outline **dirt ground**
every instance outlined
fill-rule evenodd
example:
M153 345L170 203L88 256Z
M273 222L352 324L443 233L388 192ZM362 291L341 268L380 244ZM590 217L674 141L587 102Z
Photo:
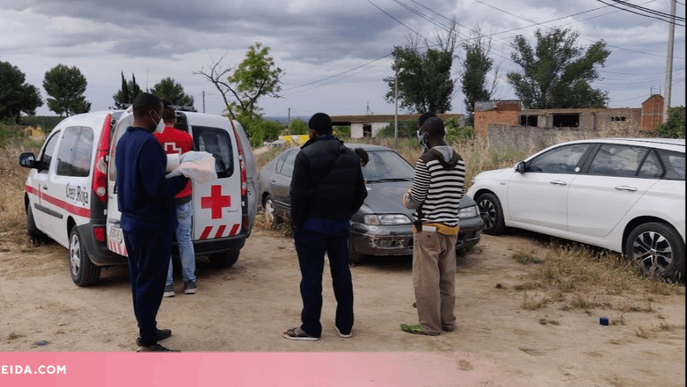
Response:
M352 340L338 337L333 326L335 303L327 268L324 281L323 338L316 342L295 342L282 339L281 332L298 324L301 305L299 290L300 275L292 240L272 231L254 230L235 266L222 269L213 268L204 257L198 259L198 294L182 295L181 280L176 281L177 297L164 299L158 318L159 327L173 329L173 336L163 342L166 346L188 352L432 352L452 354L457 368L451 372L480 375L474 386L685 386L685 296L652 295L650 311L626 312L621 316L624 324L600 326L599 317L619 318L619 312L602 309L559 309L548 306L535 310L523 310L523 292L514 289L529 268L511 259L515 249L524 248L545 249L543 243L516 232L497 237L484 236L477 250L459 258L457 273L457 331L436 337L428 337L404 333L398 328L401 322L415 323L417 319L412 288L410 259L374 259L352 268L355 295L356 321ZM20 351L134 351L137 333L126 266L105 269L97 286L86 288L75 287L68 274L67 250L57 245L23 248L0 243L0 352ZM660 323L677 329L655 329ZM647 296L637 295L637 302L642 301ZM36 345L43 339L48 345Z

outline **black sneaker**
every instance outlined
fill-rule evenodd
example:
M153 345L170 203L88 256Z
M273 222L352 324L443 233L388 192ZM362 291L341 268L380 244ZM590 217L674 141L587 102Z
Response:
M170 329L158 329L156 332L156 340L160 341L165 339L171 336L172 333ZM136 340L137 345L142 346L140 340L140 335Z
M175 295L173 284L169 284L171 285L166 285L164 289L163 297L174 297Z
M169 349L159 344L155 344L155 345L147 347L143 347L136 351L139 352L180 352L182 351L178 350Z
M188 282L184 282L184 293L187 294L195 294L197 289L197 285L196 281L192 281Z

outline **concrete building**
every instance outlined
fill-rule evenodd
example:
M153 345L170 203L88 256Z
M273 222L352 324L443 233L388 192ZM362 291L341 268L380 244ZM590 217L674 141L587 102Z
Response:
M332 122L334 126L351 126L351 138L375 137L384 127L394 124L394 115L345 115L343 116L331 116ZM441 113L436 115L444 121L450 118L458 118L461 126L463 125L463 114ZM421 114L398 114L398 121L400 122L419 118Z
M634 128L649 131L655 130L663 121L662 111L663 107L663 99L661 95L655 94L645 101L640 108L560 109L521 109L521 102L517 100L485 101L476 103L474 117L475 134L479 136L487 136L489 125L503 125L542 128L578 128L584 130L595 130L601 128Z

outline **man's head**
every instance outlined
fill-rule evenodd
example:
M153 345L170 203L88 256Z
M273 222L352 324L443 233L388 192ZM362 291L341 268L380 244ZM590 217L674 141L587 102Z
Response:
M430 117L424 122L423 126L419 129L419 134L422 138L422 143L427 144L427 148L430 148L434 146L442 143L445 135L445 129L444 124L442 120L436 117Z
M315 137L332 133L332 123L331 119L328 114L322 113L316 113L309 120L308 124L310 131L310 139Z
M167 126L173 127L176 122L176 116L174 108L173 108L170 100L166 97L160 97L160 100L163 104L163 113L162 117L165 124Z
M360 148L355 148L354 152L359 156L360 160L360 166L363 167L369 162L369 156L367 152L364 149Z
M156 128L160 120L162 120L163 110L163 105L158 97L148 93L141 93L133 100L134 125L136 126L145 128L153 132Z
M419 130L424 124L427 119L434 117L436 117L436 114L434 113L429 112L422 114L418 119L418 124L417 126Z

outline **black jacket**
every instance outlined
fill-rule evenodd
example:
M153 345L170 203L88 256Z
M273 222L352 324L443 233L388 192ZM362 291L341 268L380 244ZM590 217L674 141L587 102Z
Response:
M332 136L317 137L305 143L296 157L290 189L291 217L293 224L300 228L307 217L314 217L340 219L349 219L362 205L367 194L360 166L359 158L354 151L344 146L342 142Z

